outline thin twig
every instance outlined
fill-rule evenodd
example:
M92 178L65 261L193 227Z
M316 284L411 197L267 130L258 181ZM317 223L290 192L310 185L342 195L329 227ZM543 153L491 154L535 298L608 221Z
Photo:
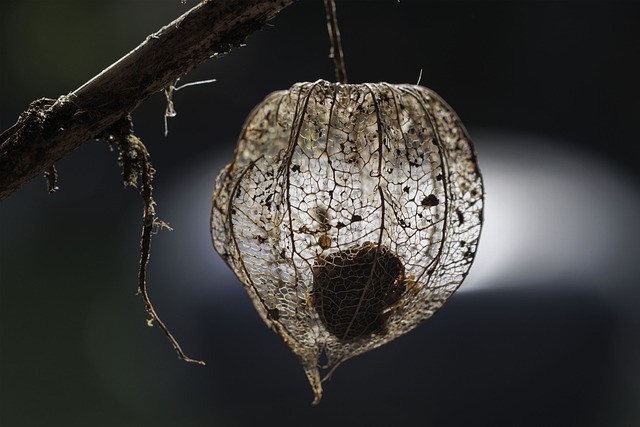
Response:
M187 87L203 84L206 84L216 82L216 79L208 79L210 80L197 81L184 84L179 86L175 86L178 81L174 82L164 89L164 93L166 98L166 105L164 117L164 136L167 137L168 135L168 118L175 117L177 114L173 101L173 93Z
M147 289L147 282L146 277L147 267L150 257L151 242L154 229L159 228L168 228L167 224L157 220L152 192L153 188L151 182L155 171L148 159L149 154L142 142L134 134L129 134L127 137L129 144L137 151L140 156L141 168L141 175L140 179L141 183L140 193L144 201L143 216L143 222L140 249L140 261L138 279L138 291L142 296L145 306L147 312L151 318L148 322L149 326L152 326L154 321L167 337L178 355L179 358L185 361L205 365L203 361L190 358L186 355L177 341L164 323L157 314L149 297Z
M337 81L340 83L347 84L347 78L346 69L341 42L340 30L339 30L336 12L335 0L324 0L324 2L326 13L327 26L331 44L330 53L330 57L334 60L336 77Z
M118 161L121 168L125 187L139 188L143 203L142 230L140 244L140 256L138 278L138 292L142 297L146 310L150 317L147 323L150 327L155 322L167 337L175 350L179 358L185 361L204 365L204 362L190 358L184 352L177 341L155 311L147 290L147 268L150 258L152 235L161 228L171 229L165 222L158 220L155 210L152 182L155 171L149 159L150 155L147 149L140 139L133 133L133 124L130 116L126 116L107 129L100 137L108 142L117 149L119 154Z
M55 165L51 165L48 170L44 172L44 176L47 184L47 189L49 194L55 193L59 188L57 184L58 182L58 174Z

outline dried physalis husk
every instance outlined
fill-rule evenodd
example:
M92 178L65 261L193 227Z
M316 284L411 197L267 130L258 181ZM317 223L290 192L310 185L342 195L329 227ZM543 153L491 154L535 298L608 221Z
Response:
M211 228L215 248L243 284L261 317L285 342L301 360L318 402L322 393L320 369L331 372L343 361L393 340L433 315L458 288L471 266L477 248L483 216L483 184L469 136L454 111L433 91L416 85L366 84L342 84L321 81L295 84L290 90L272 93L248 116L233 161L218 174L214 193Z

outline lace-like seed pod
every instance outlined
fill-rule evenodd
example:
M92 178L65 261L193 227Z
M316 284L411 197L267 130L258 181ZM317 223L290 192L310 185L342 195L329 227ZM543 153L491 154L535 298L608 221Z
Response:
M483 218L483 184L469 136L454 111L433 91L416 85L366 84L342 84L321 81L295 84L290 90L272 93L248 116L233 160L217 177L212 210L211 229L215 248L244 285L254 305L267 325L279 334L301 360L318 402L322 393L320 369L328 369L327 378L340 363L399 337L433 315L449 298L465 278L475 256Z

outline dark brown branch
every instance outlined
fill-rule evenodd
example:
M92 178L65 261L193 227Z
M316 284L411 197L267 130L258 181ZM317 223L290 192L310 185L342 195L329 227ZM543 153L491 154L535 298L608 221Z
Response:
M33 102L26 111L22 113L15 124L0 135L0 201L88 140L94 138L111 125L134 110L143 102L215 54L224 53L241 44L249 34L259 29L282 9L295 0L217 0L201 3L171 23L150 36L135 49L73 92L56 100L44 98Z

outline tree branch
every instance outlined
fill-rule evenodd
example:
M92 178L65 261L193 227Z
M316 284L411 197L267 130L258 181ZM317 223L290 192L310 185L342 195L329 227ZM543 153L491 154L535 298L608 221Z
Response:
M0 135L0 201L8 196L88 140L95 137L111 125L134 110L147 99L216 54L225 53L241 44L249 34L259 29L270 19L295 0L217 0L201 3L171 23L150 36L136 48L76 90L55 100L43 98L32 102L28 109L20 115L16 123Z

